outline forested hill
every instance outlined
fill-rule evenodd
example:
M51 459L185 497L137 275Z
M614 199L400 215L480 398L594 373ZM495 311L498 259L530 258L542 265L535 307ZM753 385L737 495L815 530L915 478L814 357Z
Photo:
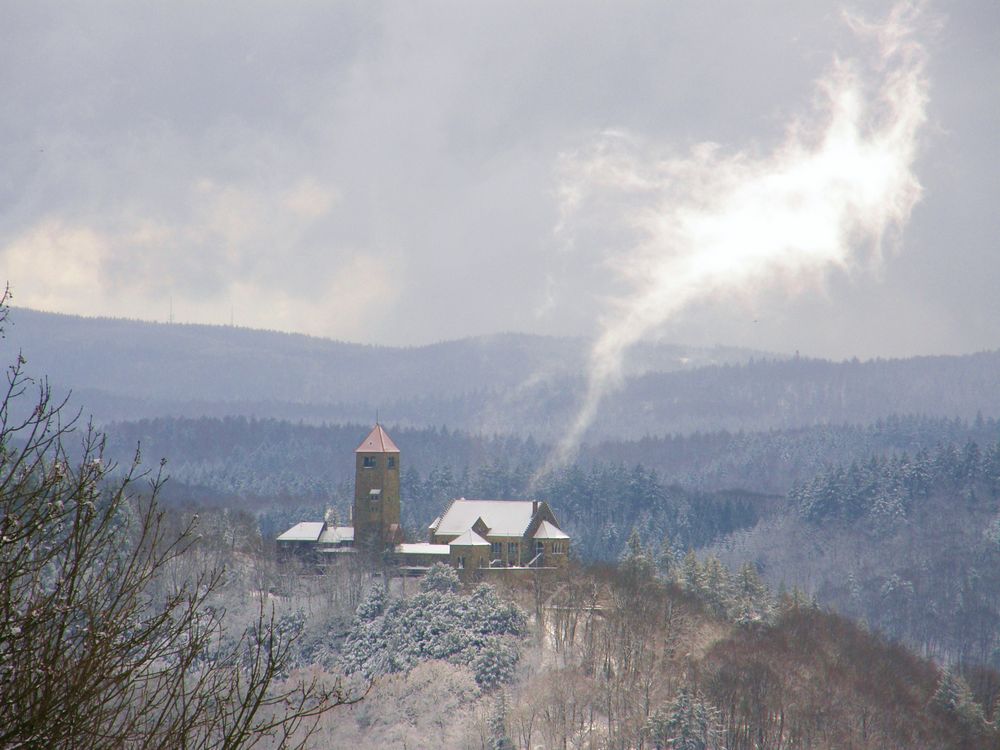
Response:
M379 403L448 403L453 398L484 390L500 394L520 388L527 382L559 382L576 377L584 369L588 348L586 340L521 334L501 334L413 347L370 346L301 335L226 326L152 323L125 319L89 318L14 308L10 314L2 347L10 353L22 350L34 374L48 376L53 383L67 386L103 419L171 414L240 414L337 421L353 418L368 422ZM743 361L763 353L724 347L705 349L667 345L642 345L628 363L629 375ZM428 418L417 407L414 422L423 424Z
M482 434L506 433L553 441L570 423L583 390L587 345L585 340L509 334L409 348L370 347L296 335L219 326L172 325L77 317L13 310L4 348L23 350L33 374L47 374L54 385L74 388L74 403L104 422L167 415L192 417L242 415L318 423L370 423L378 408L390 423L414 427L441 426ZM868 424L894 413L969 419L1000 416L1000 353L838 363L809 359L761 359L759 353L736 349L702 349L648 344L633 352L623 387L606 398L586 440L593 442L701 432L783 429L834 423Z
M550 502L590 558L615 559L632 528L639 527L647 541L658 542L667 533L684 548L706 544L720 534L754 525L773 505L771 498L821 474L832 462L849 464L916 454L945 445L962 447L974 442L988 449L1000 442L1000 423L989 418L971 421L897 417L865 427L828 426L759 433L678 436L664 440L622 441L585 447L577 462L547 477L534 476L548 455L547 446L530 439L506 436L483 437L450 430L388 427L403 452L404 521L417 536L450 499L461 495L488 497L538 497ZM283 508L265 534L269 539L292 523L317 516L326 506L348 513L354 469L353 450L368 427L361 425L314 426L241 418L161 419L108 425L108 457L122 461L140 444L147 465L169 456L167 468L181 499L256 508L279 505Z
M924 451L940 445L963 446L971 441L987 447L1000 441L1000 421L988 418L972 420L895 416L865 426L835 425L744 433L721 432L601 442L583 447L576 463L585 469L600 465L643 466L666 482L702 492L742 488L765 493L784 494L797 483L811 479L831 465ZM313 425L239 417L206 418L162 418L107 424L109 458L125 462L139 444L147 462L168 458L168 473L182 482L203 486L214 494L243 497L321 499L354 480L353 450L371 426L366 424ZM550 445L527 438L503 435L483 436L445 428L409 428L389 423L387 428L403 451L403 467L425 475L446 470L454 475L487 473L500 485L490 491L518 495L527 491L527 482L548 457ZM470 487L454 487L458 493L472 492Z

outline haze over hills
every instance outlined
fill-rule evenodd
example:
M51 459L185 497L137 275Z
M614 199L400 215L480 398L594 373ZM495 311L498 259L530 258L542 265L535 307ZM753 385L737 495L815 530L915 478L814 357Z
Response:
M192 415L227 413L318 420L371 419L378 405L443 404L485 391L503 395L576 380L585 367L588 353L587 340L523 334L500 334L411 347L372 346L301 335L226 326L157 323L123 319L93 318L16 309L11 311L4 348L23 350L33 373L47 375L56 386L72 387L77 399L102 419L177 414ZM731 347L700 348L663 344L649 344L637 347L627 366L627 376L741 362L771 354ZM405 418L417 424L434 420L429 406L409 407Z
M33 375L46 375L57 389L73 390L75 404L100 422L161 416L256 416L314 423L371 422L377 410L391 423L414 427L442 425L471 432L531 435L546 442L557 437L577 409L588 345L586 339L504 334L405 348L370 346L291 334L223 326L179 325L73 316L14 309L3 348L23 351ZM867 423L896 413L950 417L1000 416L1000 353L846 362L777 357L756 351L729 347L702 348L645 343L631 355L622 387L608 397L587 437L588 441L724 430L784 429L827 423Z

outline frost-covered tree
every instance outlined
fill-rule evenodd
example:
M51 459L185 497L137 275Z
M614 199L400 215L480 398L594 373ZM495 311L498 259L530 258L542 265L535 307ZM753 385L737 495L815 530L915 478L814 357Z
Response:
M629 537L619 563L620 569L635 580L645 580L651 578L655 571L655 565L651 554L642 543L638 530L634 528Z
M704 571L693 550L689 550L682 559L680 566L677 567L675 574L677 584L684 590L697 595L704 588Z
M420 583L420 590L423 592L457 592L461 584L456 570L450 566L442 563L436 563L428 569Z
M953 673L948 669L944 669L942 673L936 689L931 699L931 706L945 713L956 716L963 724L972 729L980 729L985 727L987 722L982 707L975 699L967 683L960 676Z
M676 566L677 562L676 554L672 547L670 539L668 534L664 534L660 547L656 562L659 573L666 579L670 579Z
M647 723L646 730L653 746L658 750L714 750L719 747L719 721L717 709L709 703L699 691L693 691L687 687L682 687L669 705L653 714Z
M489 688L511 679L519 657L518 641L527 633L527 616L514 604L503 601L491 586L482 583L470 596L454 592L423 591L407 599L378 602L373 600L374 594L362 605L344 647L343 667L347 673L362 673L369 678L381 674L407 671L424 660L441 659L471 667L480 686Z
M488 750L514 750L514 744L507 729L508 711L506 696L503 690L499 690L491 713L489 717L488 726L489 735L488 740Z
M386 601L386 594L385 589L381 586L373 586L366 597L359 605L356 613L358 620L368 622L382 615L385 609Z
M117 475L104 459L104 437L67 416L65 403L54 402L47 383L34 381L25 373L25 359L19 355L6 371L6 387L0 394L0 747L88 748L191 747L249 747L274 734L284 744L307 720L346 699L336 686L324 688L314 680L275 690L291 645L264 609L248 633L227 645L223 610L209 605L223 581L223 570L203 570L192 578L171 579L166 573L197 543L197 521L177 528L156 503L163 482L159 475L143 476L139 455ZM6 316L5 294L0 299L0 332Z
M703 600L720 616L727 617L735 607L735 599L729 571L715 555L708 557L703 566L702 584L699 593Z
M774 607L770 592L758 574L756 568L752 563L747 562L742 565L733 582L734 600L731 616L734 622L742 626L750 626L770 621L773 615Z

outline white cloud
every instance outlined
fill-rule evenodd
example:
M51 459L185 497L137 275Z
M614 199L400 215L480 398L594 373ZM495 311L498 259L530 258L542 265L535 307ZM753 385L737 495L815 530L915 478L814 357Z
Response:
M327 215L340 199L340 194L338 190L323 186L315 178L303 178L290 190L286 194L283 202L285 207L296 215L305 219L317 219Z
M837 60L819 84L821 108L791 122L784 142L769 154L752 151L728 153L715 144L701 144L686 155L676 155L655 143L637 147L640 140L606 135L588 150L563 159L563 231L584 238L596 227L618 227L617 242L607 250L606 261L626 291L611 301L592 352L587 391L578 414L552 461L559 463L573 452L595 416L605 393L618 384L626 351L692 305L712 297L726 304L761 293L780 298L817 286L831 269L852 267L866 257L879 259L887 231L901 230L922 192L914 171L918 133L927 116L928 84L925 73L926 53L913 34L917 11L907 2L896 6L883 24L852 24L858 32L878 37L878 50L865 66L860 60Z
M15 302L21 306L83 314L93 311L93 302L105 283L106 265L111 254L107 238L85 226L68 226L56 219L47 219L21 234L0 249L0 271L11 281Z
M84 300L74 284L41 288L35 276L9 280L56 310L164 316L172 293L178 318L208 322L261 320L239 284L317 305L297 304L301 331L329 318L318 302L356 253L386 265L389 256L406 259L406 275L391 278L393 311L353 326L353 337L386 343L414 343L501 330L588 334L600 327L601 300L637 292L632 278L609 271L599 250L633 239L637 226L591 226L585 238L568 231L553 239L559 200L551 166L558 156L603 131L616 148L661 158L687 157L695 139L728 144L712 157L723 163L734 146L750 161L773 152L785 123L837 47L854 56L858 43L846 26L834 22L841 2L735 4L724 0L684 3L639 0L629 6L561 0L545 3L300 3L199 7L160 0L114 8L97 0L82 0L70 9L53 0L36 0L11 9L0 28L0 248L24 241L46 223L93 233L108 253L100 269L109 276ZM885 276L894 293L936 299L921 319L889 328L879 320L866 327L865 354L964 349L995 345L994 247L1000 216L994 209L1000 142L995 139L1000 49L989 43L1000 19L1000 4L956 5L934 57L936 149L922 171L928 197L915 218L924 231L908 235L907 267ZM778 350L828 319L832 309L816 305L780 327L757 326L749 341L736 312L700 329L684 316L672 318L671 337L696 343L740 343ZM835 303L837 315L872 318L884 290L864 280ZM857 341L844 327L839 339L818 341L814 353L855 354ZM956 310L951 333L927 339L933 309ZM659 179L643 168L618 179Z

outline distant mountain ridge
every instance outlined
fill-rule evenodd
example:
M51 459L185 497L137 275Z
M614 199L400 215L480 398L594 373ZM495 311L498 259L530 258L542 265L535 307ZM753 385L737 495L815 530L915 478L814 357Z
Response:
M372 346L301 335L226 326L157 323L120 319L90 318L14 308L1 346L11 353L22 349L33 373L47 375L54 384L74 390L78 400L102 419L131 418L169 414L187 415L236 413L324 420L371 419L377 406L398 402L445 401L485 390L506 393L536 384L577 379L587 364L588 342L583 339L520 334L499 334L413 347ZM660 344L638 346L628 364L629 375L740 361L767 355L756 351L722 347L707 349Z
M586 340L522 334L500 334L407 348L360 345L292 334L220 326L180 325L80 317L14 309L1 347L10 355L22 348L33 374L46 374L58 389L74 391L73 403L102 422L162 416L250 416L312 423L370 423L378 410L392 424L411 427L442 426L480 434L529 434L542 441L555 441L572 419L584 389L589 344ZM586 441L702 432L783 429L823 424L867 424L895 413L973 419L979 414L1000 418L1000 352L887 360L835 362L802 358L780 358L750 349L686 347L666 344L642 344L629 354L624 384L605 399Z

